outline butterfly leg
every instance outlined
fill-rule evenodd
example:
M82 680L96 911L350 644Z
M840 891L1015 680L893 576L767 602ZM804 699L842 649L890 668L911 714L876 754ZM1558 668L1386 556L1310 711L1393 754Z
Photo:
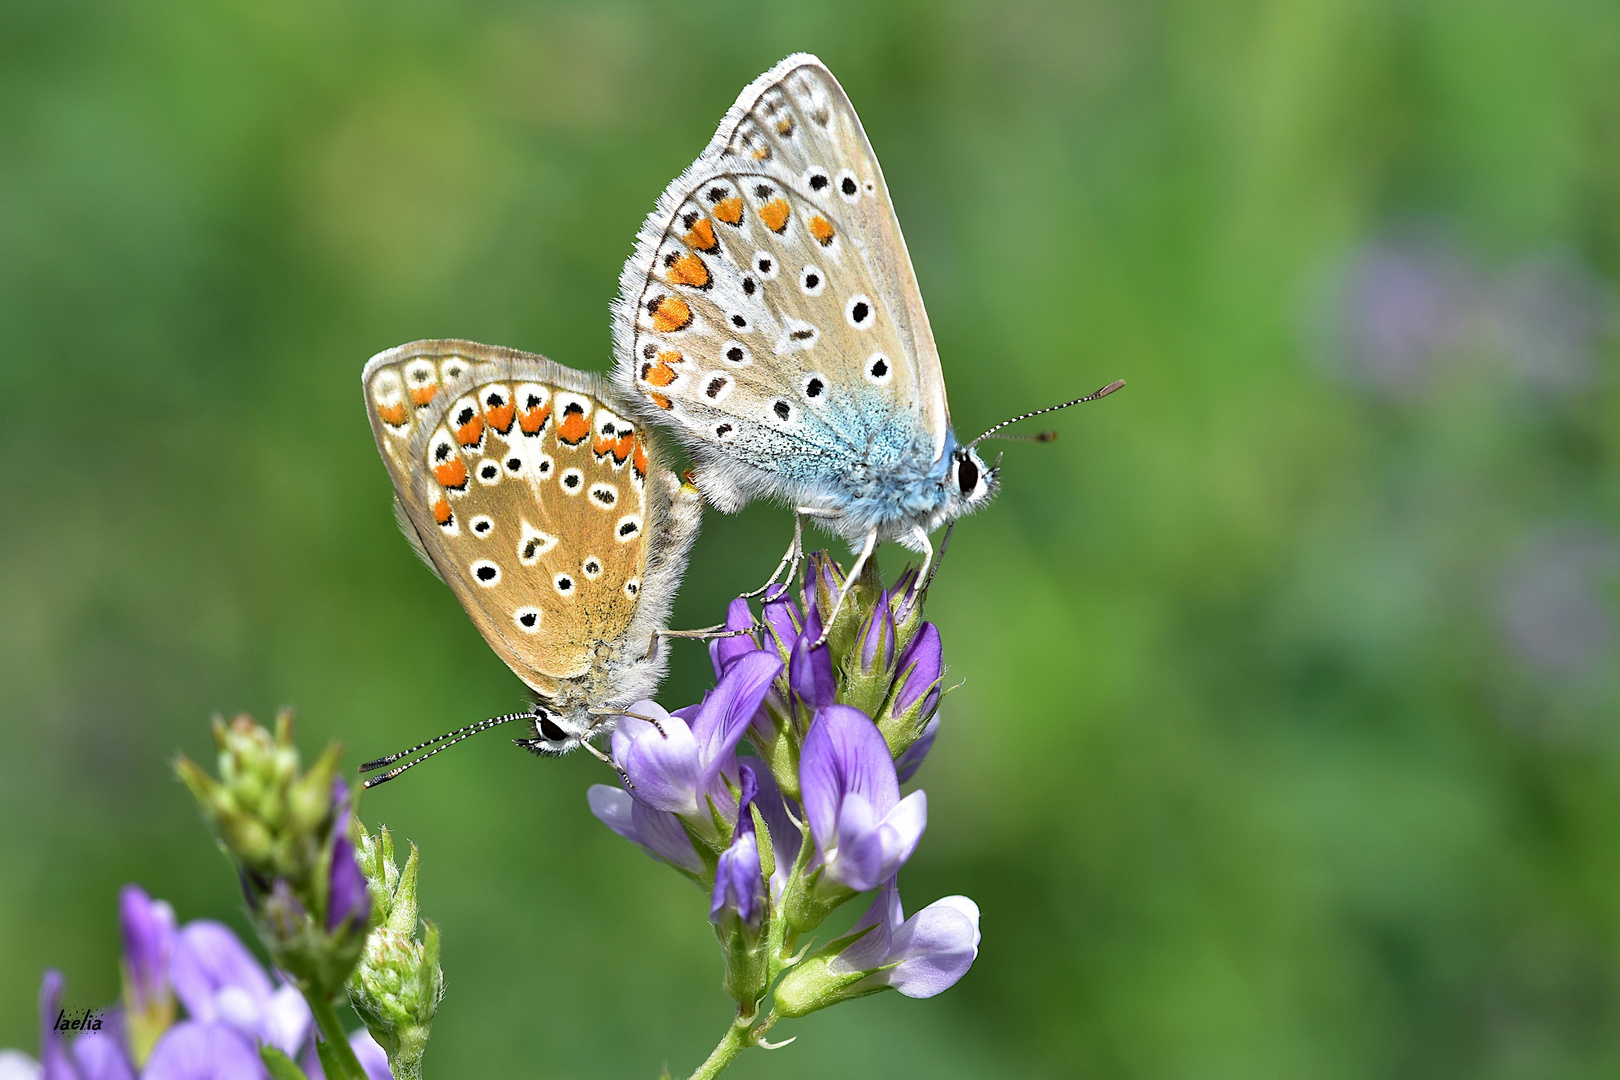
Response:
M929 581L930 570L934 561L935 554L931 539L926 530L919 526L914 526L912 534L914 541L919 546L915 549L925 552L925 559L916 579L920 582L925 582Z
M824 629L819 639L814 643L813 647L819 647L825 644L829 633L848 595L863 572L865 566L875 549L879 535L875 528L867 534L861 552L849 572L832 611L823 620Z
M661 638L691 639L704 641L745 635L753 632L755 626L739 629L727 629L722 623L710 627L691 630L654 630L645 657L649 662L657 657Z
M627 790L632 790L634 786L626 771L620 766L607 754L591 743L584 740L591 737L593 732L587 732L580 745L595 757L613 768L618 775Z
M594 708L588 711L591 715L604 718L611 717L627 717L644 721L651 724L663 737L667 738L667 734L657 718L638 713L609 708ZM604 721L599 720L587 731L581 740L593 737L596 731Z
M814 512L807 508L796 508L794 516L794 533L789 547L775 570L764 585L754 591L742 594L745 599L752 599L764 593L777 583L778 577L786 570L786 577L782 579L784 583L792 581L802 560L802 544L803 514Z

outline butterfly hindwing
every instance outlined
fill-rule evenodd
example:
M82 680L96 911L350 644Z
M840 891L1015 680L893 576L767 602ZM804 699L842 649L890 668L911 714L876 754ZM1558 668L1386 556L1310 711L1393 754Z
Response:
M616 382L622 393L661 412L701 457L705 449L773 475L753 486L801 491L841 480L863 464L882 467L884 458L934 461L945 445L948 416L937 353L885 183L855 112L833 76L814 57L794 56L746 88L703 155L668 189L644 227L625 271L615 312Z
M368 410L380 450L419 548L452 589L481 633L512 670L543 695L555 692L559 680L582 678L590 671L600 642L620 640L632 629L647 600L666 607L667 599L642 594L659 554L654 545L665 522L671 473L657 460L655 447L600 381L535 355L459 341L427 341L400 347L372 359L364 374Z

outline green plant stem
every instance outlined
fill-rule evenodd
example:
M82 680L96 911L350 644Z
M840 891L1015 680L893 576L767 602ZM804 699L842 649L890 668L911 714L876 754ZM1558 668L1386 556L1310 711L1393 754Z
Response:
M753 1017L746 1019L739 1016L732 1023L727 1032L706 1060L691 1075L690 1080L708 1080L719 1075L747 1047L755 1043L751 1028Z
M315 1021L326 1043L330 1054L347 1075L331 1080L369 1080L357 1058L339 1021L336 1013L329 1002L316 993L306 993L305 997L311 1009Z

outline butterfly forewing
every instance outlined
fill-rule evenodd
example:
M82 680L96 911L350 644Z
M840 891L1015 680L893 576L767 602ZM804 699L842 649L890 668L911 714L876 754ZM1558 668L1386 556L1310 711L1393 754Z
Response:
M943 449L948 418L937 353L883 177L852 106L830 73L814 58L795 56L745 89L703 156L668 190L646 225L624 275L615 324L619 387L667 414L691 437L773 470L815 472L817 459L859 456L883 427L921 431L931 460Z
M649 498L650 447L636 423L608 403L611 397L596 380L534 355L458 341L416 342L376 357L364 371L368 414L409 523L440 576L448 582L486 640L522 679L541 693L553 692L558 680L581 677L591 668L597 643L623 636L635 616L648 557L649 523L657 513Z

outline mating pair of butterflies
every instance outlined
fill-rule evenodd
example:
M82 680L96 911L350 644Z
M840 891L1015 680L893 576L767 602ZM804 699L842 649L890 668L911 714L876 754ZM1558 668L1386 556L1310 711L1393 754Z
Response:
M951 429L939 357L901 231L877 160L846 94L818 58L800 53L784 60L744 89L702 155L668 187L640 231L612 311L616 364L610 384L537 355L456 340L419 341L377 355L363 370L365 397L376 440L394 483L401 526L425 560L452 589L487 642L540 699L530 712L495 718L433 742L522 718L534 736L517 742L541 754L563 754L611 731L618 709L655 691L668 651L656 648L705 503L731 513L753 498L770 497L861 546L861 563L879 541L894 540L931 555L929 532L990 500L997 476ZM693 481L678 479L648 425L670 429L694 459Z

